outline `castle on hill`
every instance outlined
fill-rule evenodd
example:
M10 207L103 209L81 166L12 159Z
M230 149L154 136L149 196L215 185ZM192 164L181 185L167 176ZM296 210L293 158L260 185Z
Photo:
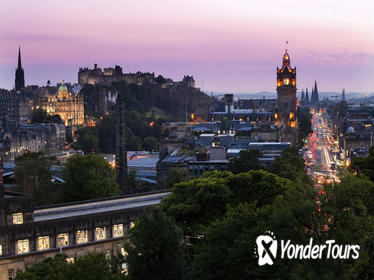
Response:
M173 86L178 85L183 85L187 87L195 87L195 81L193 76L184 76L183 80L179 82L175 82L171 79L166 79L161 76L155 77L154 73L145 72L127 73L123 73L122 68L116 64L114 68L111 67L102 69L95 64L93 69L85 68L80 68L78 74L78 84L90 84L94 85L101 84L111 84L112 82L123 81L129 84L136 84L140 85L145 84L161 84L165 87Z

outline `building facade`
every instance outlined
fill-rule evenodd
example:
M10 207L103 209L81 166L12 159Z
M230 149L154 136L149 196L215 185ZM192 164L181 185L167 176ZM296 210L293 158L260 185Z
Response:
M78 93L76 94L71 92L65 84L63 80L62 83L58 88L58 93L46 93L41 101L41 108L51 115L59 115L64 122L65 126L76 126L84 124L84 105L83 96Z
M297 92L296 83L296 67L292 69L290 62L290 57L287 50L283 56L283 63L281 68L277 68L277 97L278 99L277 103L276 116L277 122L281 127L281 141L291 142L293 145L297 144L297 120L296 115L297 105L296 90Z
M33 209L30 197L17 193L5 192L0 188L0 280L7 280L13 278L18 269L23 270L35 263L54 256L59 252L66 254L69 260L90 253L123 253L123 241L128 235L128 231L134 224L135 220L139 218L145 213L149 214L153 206L159 203L161 199L167 196L168 192L157 193L97 200Z

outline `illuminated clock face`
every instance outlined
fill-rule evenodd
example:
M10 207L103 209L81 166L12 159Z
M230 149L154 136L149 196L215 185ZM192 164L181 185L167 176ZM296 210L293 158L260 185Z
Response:
M290 82L288 78L287 78L283 80L283 84L285 85L289 85L289 81Z

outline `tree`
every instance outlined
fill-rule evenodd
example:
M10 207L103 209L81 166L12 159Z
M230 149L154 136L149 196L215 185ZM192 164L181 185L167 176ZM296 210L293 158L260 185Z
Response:
M184 168L178 168L174 167L169 170L169 171L164 182L165 187L167 188L171 188L176 184L187 180L188 178L188 170L187 170Z
M115 280L126 279L124 274L122 272L122 263L124 262L124 258L120 255L112 255L108 259L106 255L101 253L102 254L91 254L78 258L72 263L68 263L66 259L68 257L62 254L58 254L53 258L49 258L41 262L35 264L28 268L23 272L18 270L16 274L16 280L95 280L93 279L102 280Z
M311 126L312 115L310 112L310 111L309 107L300 107L297 112L299 123L299 142L302 146L303 145L303 141L312 131L312 124Z
M130 139L130 140L127 145L128 149L128 150L137 151L141 150L142 148L141 141L140 137L133 135Z
M73 266L66 261L67 256L65 255L58 254L53 258L48 258L27 268L24 272L19 270L17 271L15 279L18 280L62 280L69 279L69 277L73 276L71 272L71 266Z
M148 136L143 139L143 148L147 151L157 151L158 149L158 142L156 138L152 136Z
M373 210L373 191L374 183L366 179L352 176L343 178L342 182L327 186L319 195L312 187L298 183L289 185L281 195L276 195L271 203L262 206L257 203L248 201L230 205L224 216L213 221L206 229L202 242L194 245L195 257L195 272L194 279L314 279L371 279L373 274L372 268L373 264L374 247L372 241L374 229ZM254 248L256 238L259 234L263 234L267 230L271 230L278 240L290 240L296 244L307 244L312 237L314 244L324 244L328 240L334 240L338 244L360 244L360 258L356 260L349 259L307 260L290 260L277 258L274 266L257 267L255 255L250 248Z
M367 158L353 157L352 162L351 160L350 170L357 173L359 175L367 176L370 180L374 182L374 147L372 147L369 152L369 156Z
M286 178L294 181L301 182L307 184L312 185L312 181L310 176L308 176L305 170L305 162L299 153L296 147L291 147L284 150L279 157L274 160L270 165L268 169L271 172L283 178Z
M16 157L15 177L17 185L21 188L21 191L32 195L34 203L38 205L42 205L50 203L54 203L57 196L55 187L52 183L52 173L50 169L51 165L57 163L57 159L43 152L26 152L22 155Z
M62 121L61 117L57 114L53 115L49 115L45 110L41 109L35 109L37 110L33 110L32 117L32 122L35 123L61 123Z
M172 193L162 201L159 207L177 222L183 229L185 233L193 236L202 232L202 228L216 218L221 217L224 213L230 197L230 191L226 184L226 178L210 177L204 177L180 183L174 185Z
M110 153L114 154L115 152L115 143L116 135L115 137L116 127L116 117L115 119L116 114L113 112L111 112L106 115L105 114L101 120L97 122L96 126L98 133L97 133L99 149L104 153Z
M232 159L230 161L228 164L228 170L235 174L249 171L250 170L257 170L261 168L259 161L259 157L261 156L261 152L257 149L246 149L248 150L244 150L240 151L239 156Z
M75 149L79 149L82 150L86 153L99 152L98 146L97 129L96 127L83 127L78 129L75 133L76 136L78 136L78 140L71 146Z
M257 211L254 204L241 204L234 208L229 208L224 217L214 222L207 228L205 237L202 242L196 245L194 249L196 251L194 261L195 270L193 279L215 280L220 279L276 279L273 274L275 270L270 266L267 271L257 265L257 260L254 253L255 240L258 235L264 233L267 229L266 225L260 225L266 215L265 210Z
M166 280L183 279L183 275L184 255L182 243L182 233L172 220L160 211L153 211L152 217L143 216L130 231L129 241L125 243L125 251L129 254L125 257L128 268L128 275L130 280L145 280L149 279L156 280Z
M255 203L258 207L262 207L266 205L271 205L277 196L282 194L294 184L288 179L281 178L274 174L261 170L251 170L250 172L242 173L227 177L226 183L231 192L230 203L232 205L237 205L242 202Z
M79 141L83 151L86 153L98 152L98 141L97 137L91 134L86 134L82 138L81 137Z
M75 155L69 158L63 169L63 177L66 182L63 189L65 201L78 201L92 199L115 196L119 193L118 186L116 182L116 176L114 171L102 156L92 154L87 155Z

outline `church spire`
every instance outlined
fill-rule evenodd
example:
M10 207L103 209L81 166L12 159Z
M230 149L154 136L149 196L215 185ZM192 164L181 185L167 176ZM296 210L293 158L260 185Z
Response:
M18 68L22 68L21 59L21 54L20 47L19 45L18 59Z
M18 66L15 73L15 89L16 91L20 91L25 87L24 72L23 67L22 69L21 58L21 53L20 48L19 46L18 59Z
M318 95L318 91L316 79L315 82L314 89L317 95Z

